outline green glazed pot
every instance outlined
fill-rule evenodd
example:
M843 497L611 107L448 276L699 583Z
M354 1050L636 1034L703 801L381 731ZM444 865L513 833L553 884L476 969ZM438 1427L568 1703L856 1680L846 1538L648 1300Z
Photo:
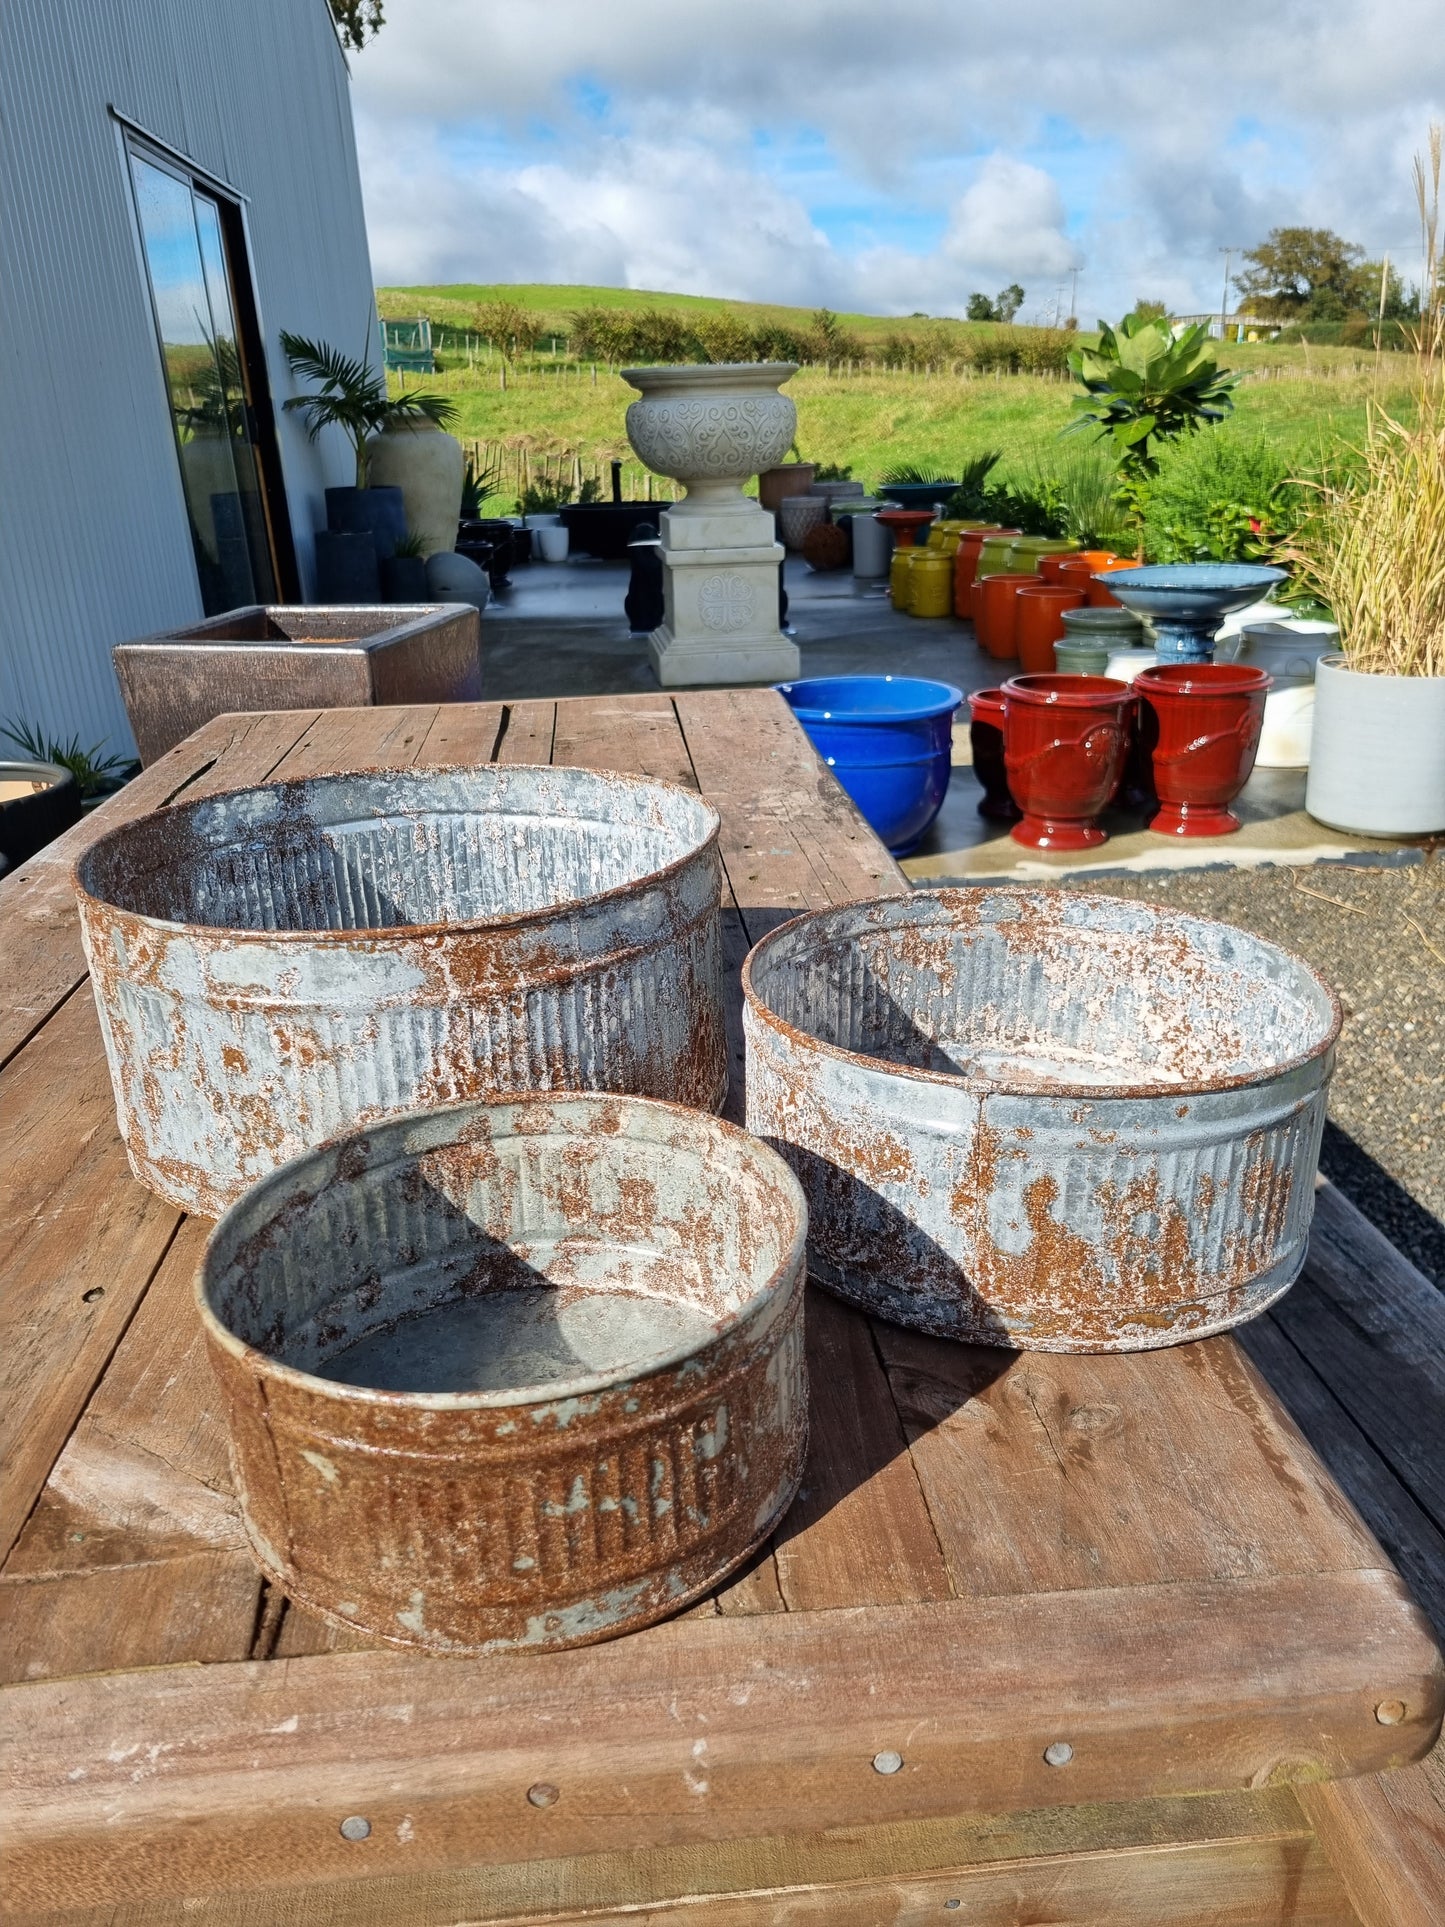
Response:
M1109 646L1102 640L1098 642L1068 639L1055 641L1054 650L1057 672L1065 674L1104 675L1110 652Z
M1037 573L1039 557L1046 554L1079 553L1079 545L1067 539L1032 536L1015 537L1011 550L1010 572L1025 573Z
M977 580L995 574L1014 572L1009 558L1015 538L1012 534L994 538L986 538L980 547Z
M1112 650L1133 646L1148 647L1152 645L1152 633L1147 622L1133 612L1122 607L1085 607L1062 611L1067 642L1097 644Z

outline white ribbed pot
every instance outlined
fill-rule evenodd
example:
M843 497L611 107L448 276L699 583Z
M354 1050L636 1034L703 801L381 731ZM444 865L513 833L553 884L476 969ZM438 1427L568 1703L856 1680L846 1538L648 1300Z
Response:
M798 369L793 363L678 365L621 370L623 379L641 392L626 412L626 428L632 447L648 469L685 484L686 498L670 512L675 515L725 512L756 513L757 504L742 497L742 483L777 464L793 443L797 420L794 402L777 391Z
M1315 674L1315 709L1305 803L1308 813L1332 829L1379 836L1422 836L1445 832L1445 678L1367 674L1349 669L1345 655L1322 657Z
M370 480L373 485L392 485L401 487L408 531L422 538L428 554L454 551L460 514L465 466L464 452L458 439L424 418L389 423L381 434L368 440Z

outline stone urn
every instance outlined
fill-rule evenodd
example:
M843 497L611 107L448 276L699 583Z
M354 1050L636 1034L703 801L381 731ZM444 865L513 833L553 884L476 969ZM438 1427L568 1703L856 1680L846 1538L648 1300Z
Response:
M428 420L421 418L390 422L381 433L367 441L370 475L373 486L398 486L403 492L407 530L424 541L427 555L454 550L460 514L465 466L464 452L458 439Z
M798 650L781 632L779 620L781 548L771 515L743 493L744 482L776 465L794 441L796 406L778 390L797 370L793 363L675 365L622 371L641 397L627 409L626 430L635 452L651 470L683 484L687 494L660 515L660 548L664 571L664 618L648 640L652 664L662 686L779 681L798 674Z
M627 410L626 429L633 449L648 468L684 484L686 497L673 513L755 512L757 505L743 496L743 484L756 474L775 466L793 443L797 424L796 406L779 388L798 370L795 363L680 365L622 370L623 379L641 392Z

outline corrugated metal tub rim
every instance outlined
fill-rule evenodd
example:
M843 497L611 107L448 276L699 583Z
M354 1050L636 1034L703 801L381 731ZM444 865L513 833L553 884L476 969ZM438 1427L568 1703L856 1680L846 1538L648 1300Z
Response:
M282 944L330 945L380 944L394 938L446 938L461 934L522 930L552 921L565 910L606 905L670 880L717 846L722 821L717 811L696 791L669 781L609 771L579 770L582 775L604 777L640 790L661 791L682 798L703 812L707 830L695 846L670 862L622 884L533 909L449 922L410 923L339 929L286 929L189 923L155 917L93 893L85 879L85 871L106 851L137 833L140 827L173 809L216 805L261 790L362 778L472 775L484 770L555 775L568 773L570 766L510 764L502 765L449 764L426 767L364 768L245 786L192 799L178 795L171 804L115 827L85 850L72 865L72 883L77 896L110 917L123 917L139 927L194 936L253 939Z
M332 1140L277 1167L228 1208L212 1230L195 1275L194 1292L205 1334L252 1373L328 1399L364 1406L443 1412L485 1411L547 1405L609 1391L674 1369L753 1318L802 1271L807 1241L808 1209L801 1185L783 1158L762 1140L716 1115L651 1097L581 1091L553 1090L461 1102L399 1114L370 1127ZM788 1249L756 1292L739 1306L711 1337L644 1360L638 1369L597 1373L535 1385L472 1393L397 1392L347 1384L287 1365L237 1336L213 1311L206 1292L211 1277L234 1256L230 1247L253 1235L286 1202L319 1193L334 1176L343 1153L364 1142L372 1146L403 1137L432 1122L445 1131L447 1121L507 1110L542 1111L563 1104L580 1104L599 1110L637 1107L676 1118L703 1136L717 1134L763 1171L792 1205L795 1222ZM444 1134L437 1139L437 1148L458 1142Z
M770 1008L755 985L755 967L766 961L768 951L801 926L852 911L930 899L946 907L950 901L976 901L995 887L985 885L954 889L918 890L894 897L855 899L802 913L765 935L749 952L742 965L741 980L746 1005L755 1020L798 1047L888 1078L969 1091L975 1094L1037 1098L1041 1095L1037 1080L1013 1082L1005 1077L984 1077L915 1068L843 1048L790 1024ZM1287 960L1317 987L1329 1007L1330 1020L1322 1037L1306 1051L1258 1070L1203 1080L1061 1085L1053 1095L1068 1101L1197 1096L1270 1084L1328 1055L1338 1038L1344 1016L1335 990L1296 952L1246 931L1238 932ZM1010 894L1023 898L1117 908L1123 900L1100 893L1007 887ZM1192 924L1239 931L1222 920L1201 918L1143 905L1166 926Z

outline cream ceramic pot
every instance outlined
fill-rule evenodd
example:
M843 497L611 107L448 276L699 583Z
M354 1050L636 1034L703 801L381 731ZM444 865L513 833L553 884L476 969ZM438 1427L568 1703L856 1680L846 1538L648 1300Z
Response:
M427 554L454 550L461 507L465 459L460 441L428 420L394 422L367 443L371 484L401 487L408 531L422 539Z

